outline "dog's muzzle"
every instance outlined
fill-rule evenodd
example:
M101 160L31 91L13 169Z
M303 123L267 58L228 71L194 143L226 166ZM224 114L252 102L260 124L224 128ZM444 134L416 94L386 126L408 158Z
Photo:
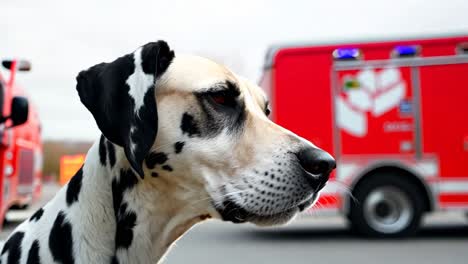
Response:
M259 214L247 209L248 205L243 205L231 199L224 200L221 206L217 206L217 210L225 221L230 221L235 223L252 222L258 224L263 224L268 225L272 224L283 223L293 218L299 212L301 212L308 208L317 200L319 192L325 186L330 174L336 167L335 161L331 155L319 148L305 147L294 153L290 152L291 156L290 166L295 167L296 179L302 183L299 185L304 187L303 196L292 198L290 202L292 204L280 212L276 211L270 214Z

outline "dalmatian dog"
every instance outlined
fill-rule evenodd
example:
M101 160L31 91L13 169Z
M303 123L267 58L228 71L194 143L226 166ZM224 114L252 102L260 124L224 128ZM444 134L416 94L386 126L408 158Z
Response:
M102 134L99 140L90 148L83 166L70 181L53 199L14 230L5 243L0 255L2 264L60 263L64 264L87 263L157 263L180 236L197 223L209 218L215 218L236 223L250 222L262 226L266 226L285 223L314 203L336 163L329 154L302 138L270 121L268 117L268 101L260 88L213 61L200 57L175 54L163 40L146 44L135 51L108 63L101 63L79 73L76 87L81 101L93 116Z

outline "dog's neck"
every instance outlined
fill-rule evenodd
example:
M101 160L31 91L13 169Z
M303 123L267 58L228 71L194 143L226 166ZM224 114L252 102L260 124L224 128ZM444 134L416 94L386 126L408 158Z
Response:
M106 207L105 212L113 212L113 214L107 213L106 225L113 225L115 230L113 240L108 233L106 243L113 241L114 261L121 264L126 263L157 263L169 248L184 232L197 223L209 217L209 213L204 211L207 206L202 202L193 203L200 197L191 197L192 190L199 189L191 183L184 185L179 185L160 176L156 178L151 177L151 172L146 171L144 180L131 170L122 148L115 145L104 139L95 143L88 153L84 167L83 190L86 197L83 201L92 203L96 203L96 199L104 199L108 201L100 201L100 205ZM103 215L103 211L98 212L88 212L90 216L94 214ZM96 208L95 204L81 208ZM100 232L95 226L96 232Z

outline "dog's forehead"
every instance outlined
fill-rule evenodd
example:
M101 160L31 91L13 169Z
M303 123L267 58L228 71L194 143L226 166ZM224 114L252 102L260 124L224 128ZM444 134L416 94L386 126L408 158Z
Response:
M247 79L242 77L238 77L242 85L241 85L244 89L257 104L262 105L268 100L267 96L263 89L262 90L259 86Z
M177 54L165 74L161 76L160 81L164 84L163 86L167 89L174 89L178 91L194 92L199 90L208 89L217 84L229 81L236 84L238 82L235 74L222 65L203 57L191 55Z

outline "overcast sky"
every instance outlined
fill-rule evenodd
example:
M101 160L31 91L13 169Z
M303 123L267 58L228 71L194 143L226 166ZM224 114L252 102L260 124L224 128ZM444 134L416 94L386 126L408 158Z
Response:
M187 1L87 0L74 1L52 0L0 0L0 57L18 57L30 59L33 64L33 71L18 76L18 81L24 86L37 106L43 123L43 137L49 139L95 139L99 133L91 116L80 102L75 90L75 77L79 71L102 61L109 61L132 51L137 47L147 42L162 39L166 40L176 52L193 53L222 60L236 72L258 82L266 49L271 43L296 42L320 42L367 38L386 38L430 34L468 33L468 0L341 0L310 0L296 1L240 0L232 1L210 0Z

